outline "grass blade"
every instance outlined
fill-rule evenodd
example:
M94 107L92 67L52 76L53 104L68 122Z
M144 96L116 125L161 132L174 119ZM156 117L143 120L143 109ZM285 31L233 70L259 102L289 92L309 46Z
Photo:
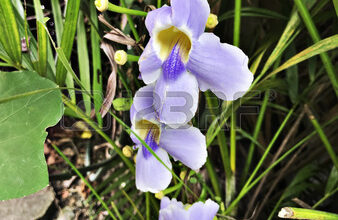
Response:
M327 51L332 50L338 47L338 35L334 35L334 36L329 37L322 40L311 46L299 53L294 56L288 60L287 61L272 72L264 79L266 79L292 66L310 58L317 55Z
M19 33L18 27L11 0L2 0L0 6L0 26L2 30L0 36L0 41L10 59L14 66L16 66L19 70L21 65L22 60L21 47L21 41Z
M307 28L314 43L318 43L321 39L317 29L312 20L309 12L304 4L302 0L295 0L295 3L302 18ZM335 92L337 97L338 97L338 83L335 72L334 67L327 53L323 52L319 54L321 58L329 78L330 79Z
M55 29L57 41L57 44L60 48L61 44L61 41L63 29L62 15L59 0L51 0L51 3L54 20L55 25Z
M85 90L90 91L91 91L90 74L89 56L88 55L87 43L86 30L84 22L84 17L82 11L80 11L79 14L77 26L77 47L78 59L80 78ZM84 105L85 107L85 111L87 115L90 115L91 109L91 97L84 93L82 93Z
M67 3L65 20L63 34L62 32L61 47L67 60L71 59L70 58L74 40L78 17L80 5L81 0L76 0L72 1L68 1ZM67 72L59 58L57 59L56 70L56 80L57 84L61 86L64 84L66 77Z
M94 100L94 107L96 115L97 120L99 125L102 126L102 120L101 116L99 112L102 105L103 98L102 85L102 69L101 62L100 41L100 37L98 33L97 34L98 20L97 15L96 8L94 4L94 0L90 5L90 11L91 25L90 34L91 38L92 58L92 68L93 66L92 75L93 79L92 83L92 87Z
M44 22L45 24L43 13L41 6L40 0L34 0L34 7L37 20L36 19L37 31L38 51L38 67L37 71L41 76L45 76L46 75L47 65L47 55L48 37L46 31L44 27Z
M58 153L66 162L74 171L81 179L87 186L97 198L101 203L102 205L107 211L111 217L115 220L117 220L117 219L113 214L106 203L104 202L100 196L95 190L92 186L81 173L75 166L63 153L56 145L52 144L53 147Z
M337 170L338 168L338 160L334 150L333 149L333 148L324 132L319 123L311 111L308 105L305 105L305 110L312 124L316 130L326 149L333 162L333 163Z
M308 209L298 208L289 207L286 207L282 208L278 215L278 217L282 218L295 219L301 219L316 220L321 219L330 220L334 220L338 219L338 215L333 213L326 212Z

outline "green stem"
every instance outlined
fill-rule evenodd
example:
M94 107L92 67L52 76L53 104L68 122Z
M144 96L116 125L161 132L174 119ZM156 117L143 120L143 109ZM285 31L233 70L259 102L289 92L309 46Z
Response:
M148 192L145 193L146 199L146 219L149 220L150 220L150 193Z
M318 133L318 134L324 145L334 164L337 169L338 169L338 160L332 146L329 141L323 130L313 114L312 113L308 106L309 105L305 105L305 109L312 124Z
M216 173L214 169L213 170L213 165L212 165L210 160L208 156L205 166L206 165L207 170L211 181L211 183L215 192L216 196L221 197L221 192L219 182L216 176Z
M127 54L127 60L133 62L138 62L138 61L140 57L140 56L133 55L131 54Z
M129 202L133 207L137 214L140 218L140 219L144 220L144 218L135 204L128 194L121 188L120 191L121 189L121 191L127 199Z
M234 174L236 170L236 116L235 111L232 111L231 120L230 140L230 162L231 170L233 173Z
M326 212L308 209L300 208L289 207L285 207L283 208L282 208L278 215L281 218L296 219L300 219L319 220L336 220L338 219L338 215L333 213Z
M107 211L111 217L115 220L117 220L116 218L111 211L107 205L101 198L94 188L92 186L81 173L75 166L63 153L56 145L52 144L53 147L58 153L66 162L74 171L82 180L93 193L101 203L102 205Z
M162 5L161 0L157 0L157 8L160 8Z
M275 142L281 133L281 132L290 118L293 113L295 108L292 108L287 115L279 128L273 138L269 144L269 145L265 151L261 159L254 170L246 183L243 188L244 189L249 185L262 165L267 156Z
M289 150L285 153L277 160L272 164L258 177L247 187L242 189L238 196L237 197L230 205L228 208L223 214L228 214L251 189L271 170L283 160L293 152L305 143L317 133L318 132L314 131L308 135L300 141ZM338 119L338 117L336 117L324 124L324 126L328 126L330 124L334 122Z
M229 192L234 192L234 190L232 190L230 182L232 174L230 166L230 160L229 156L228 147L226 143L226 138L224 132L221 132L217 134L217 139L220 151L223 164L225 173L226 179L227 188L225 198L227 201L227 195L232 195L232 194L234 194ZM212 96L211 92L207 91L205 94L209 110L212 115L212 119L215 120L216 118L214 109L216 105L213 103ZM231 196L228 198L230 199L232 197Z
M241 0L235 0L235 6L234 23L234 29L233 42L234 46L239 46L240 32L240 28L241 10Z
M318 43L321 39L317 29L313 22L311 18L311 16L303 1L301 0L295 0L295 3L302 18L314 43ZM321 53L320 56L327 72L329 78L331 82L337 97L338 97L338 83L333 65L327 53Z
M115 5L116 4L109 3L108 8L108 10L114 12L123 14L132 15L141 16L145 16L143 17L147 16L147 12L136 10L130 9L123 7ZM122 0L121 3L122 5Z
M225 214L230 213L234 208L243 196L250 190L252 186L250 184L258 171L262 165L267 156L275 142L279 136L281 132L290 118L294 111L295 107L291 109L288 114L285 118L278 130L271 141L269 145L265 151L261 159L257 165L255 169L252 173L252 174L247 181L245 185L244 185L237 198L233 201L225 212ZM278 161L277 159L276 163ZM267 168L266 172L268 170ZM255 182L256 185L257 182Z
M263 101L259 115L257 121L254 131L253 135L253 139L256 140L257 140L258 135L260 130L261 130L261 126L264 118L265 112L269 98L269 92L265 92L264 100ZM247 177L247 175L249 171L252 160L255 147L255 143L252 141L249 147L249 150L243 173L241 180L241 185L242 185Z
M124 156L124 155L118 146L101 130L97 124L93 121L80 109L65 96L64 95L62 96L64 104L67 106L83 119L86 122L100 135L109 143L111 144L116 152L121 158L128 167L133 174L135 174L135 170L134 166L130 160Z
M336 189L331 192L328 193L321 199L315 204L311 207L314 209L318 207L318 206L328 198L338 192L338 186Z
M136 42L139 42L140 39L137 31L134 24L133 20L130 15L131 14L126 14L127 18L131 31L132 31L135 38ZM120 0L122 7L127 9L126 7L125 0ZM110 3L109 6L110 8ZM132 10L131 8L130 10Z

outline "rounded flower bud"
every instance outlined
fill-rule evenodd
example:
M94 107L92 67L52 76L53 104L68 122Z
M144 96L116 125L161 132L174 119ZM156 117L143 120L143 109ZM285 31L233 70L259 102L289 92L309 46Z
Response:
M120 65L124 65L127 61L128 60L127 53L123 50L117 50L115 53L114 58L115 62Z
M107 0L95 0L95 5L98 11L99 10L101 12L103 12L107 10L108 8L109 1Z
M210 14L207 20L206 27L206 28L211 29L215 28L216 27L218 23L218 19L217 15L210 13Z
M155 198L159 199L160 201L164 196L164 195L163 191L159 191L161 192L155 193Z
M123 147L122 151L124 155L125 156L129 158L130 157L133 155L133 151L131 147L130 146L126 146L124 147Z

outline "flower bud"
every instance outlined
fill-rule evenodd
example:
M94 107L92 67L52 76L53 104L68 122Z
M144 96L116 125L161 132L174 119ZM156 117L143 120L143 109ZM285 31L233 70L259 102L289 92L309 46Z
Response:
M187 173L187 172L188 171L184 170L182 171L181 171L179 176L183 181L185 177Z
M164 195L163 191L159 191L161 192L155 193L155 198L159 199L160 201L164 196Z
M91 131L87 130L89 131L85 131L81 134L81 138L84 139L89 139L93 136L92 135Z
M98 11L99 10L101 12L103 12L107 10L108 8L109 1L107 0L95 0L95 5Z
M131 147L130 146L126 146L124 147L123 147L122 151L124 155L125 156L129 158L130 157L133 155L133 151Z
M114 58L115 62L120 65L124 65L127 61L128 60L127 53L123 50L117 50L115 53Z
M215 28L218 23L218 19L217 15L211 13L208 18L207 20L206 27L206 28L211 29Z

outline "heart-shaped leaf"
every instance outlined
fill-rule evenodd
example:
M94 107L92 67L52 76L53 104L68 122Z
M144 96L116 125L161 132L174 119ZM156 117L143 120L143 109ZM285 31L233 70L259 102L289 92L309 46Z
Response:
M46 128L54 125L61 119L63 112L63 105L61 97L61 92L57 89L57 85L45 78L40 77L37 73L28 71L23 71L19 72L0 72L0 200L5 200L20 197L34 193L40 190L48 185L48 174L47 167L44 155L44 142L47 135Z

